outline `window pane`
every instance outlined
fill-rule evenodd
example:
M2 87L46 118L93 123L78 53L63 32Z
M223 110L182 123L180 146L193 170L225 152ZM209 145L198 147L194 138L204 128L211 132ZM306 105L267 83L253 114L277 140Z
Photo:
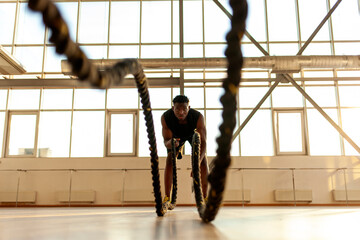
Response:
M209 108L221 108L223 107L220 101L220 97L224 94L224 89L222 88L206 88L206 107Z
M312 43L307 46L302 55L332 55L331 47L330 43Z
M134 151L133 141L134 135L133 136L134 130L134 115L132 114L111 114L111 128L110 149L110 153L133 153Z
M108 2L81 2L79 26L79 42L84 43L103 43L107 42L108 34L108 19L109 9Z
M73 113L72 139L71 152L71 157L103 157L104 143L104 125L105 115L104 111L91 112L89 111L79 111Z
M132 88L130 89L109 89L107 95L107 108L128 109L138 109L138 95L137 89Z
M202 58L204 55L203 45L197 44L188 44L184 45L184 57L187 58Z
M75 41L76 37L77 19L78 6L78 2L55 2L55 3L59 10L69 29L69 34L72 40Z
M144 58L170 58L171 56L171 46L169 45L153 45L155 46L147 45L142 45L141 48L141 57Z
M149 88L149 94L152 108L171 108L171 101L172 103L171 94L171 90L168 88Z
M313 0L303 0L299 1L298 0L300 16L301 36L302 41L306 41L311 35L326 15L328 11L327 8L327 1L325 0L311 1ZM325 24L316 35L314 39L315 41L322 40L329 40L329 27L327 21ZM311 14L311 17L309 17L309 10L317 14Z
M109 53L109 58L111 59L115 59L132 58L139 58L139 46L110 46Z
M140 6L139 2L129 2L126 1L122 2L112 2L111 4L110 37L110 42L115 43L139 43L140 14Z
M241 149L241 156L274 156L273 141L271 113L270 110L258 110L255 114L243 129L240 133ZM240 122L242 123L251 112L248 110L240 110Z
M266 87L242 87L240 88L239 89L239 95L240 99L239 104L240 108L254 108L264 96L268 90L270 88ZM270 103L269 98L270 100L269 96L262 105L262 108L266 107L270 107Z
M220 136L219 126L222 122L222 115L221 117L222 111L220 110L207 110L206 113L206 119L207 139L207 155L210 156L216 156L216 151L218 147L216 140L216 138Z
M225 51L227 46L224 44L206 44L205 47L205 57L225 57Z
M210 1L205 1L204 11L205 23L205 41L208 42L224 42L226 41L225 37L230 28L230 19L223 12L214 2ZM199 15L202 12L198 12Z
M360 107L360 96L359 94L360 90L360 86L339 86L338 88L339 92L340 104L341 107Z
M105 46L81 46L81 48L89 59L106 59L107 57L107 47Z
M161 42L162 43L171 41L171 5L170 1L142 1L142 42L151 43Z
M360 144L360 127L359 123L360 119L360 109L341 109L342 126L345 133L359 146ZM344 144L345 154L346 156L355 155L359 156L359 154L344 138Z
M252 44L244 44L241 46L242 48L243 57L261 57L265 55L255 46L255 45L251 43ZM260 44L264 50L265 49L267 52L267 48L268 49L266 45Z
M191 108L204 108L204 88L185 88L184 91L185 95L189 98L189 104Z
M156 142L157 146L158 156L162 157L167 156L167 150L164 144L162 134L161 118L162 114L166 111L158 111L154 110L156 111L152 111L155 131ZM139 132L139 149L138 153L140 157L149 156L150 152L149 148L150 146L148 142L147 132L145 124L144 116L143 111L140 111Z
M91 89L75 89L74 106L75 109L104 109L105 107L105 90Z
M44 66L44 71L47 72L62 72L61 69L61 60L63 60L67 58L63 55L56 54L55 47L46 47L45 59Z
M321 107L335 107L336 105L336 99L335 88L333 87L328 87L324 86L322 87L306 87L305 89L309 96ZM307 100L307 106L312 106L311 103L310 104Z
M4 132L5 116L5 112L0 112L0 147L1 145L0 150L0 156L2 156L2 152L3 146L2 148L3 144Z
M282 87L278 86L273 90L272 95L273 107L302 107L303 105L303 100L302 95L295 87L291 86L287 87Z
M309 143L310 155L341 155L340 142L339 134L331 124L315 109L308 109L307 112L309 136ZM333 120L337 123L337 111L332 109L323 109L331 118Z
M71 109L72 107L72 102L73 90L71 89L45 89L43 90L42 101L42 109Z
M33 90L12 90L10 91L9 102L9 109L38 109L39 107L40 90L39 89L35 89Z
M184 11L183 9L184 19L184 42L201 42L203 41L202 28L202 5L201 1L184 1L183 5Z
M248 1L248 16L246 22L246 27L248 31L251 35L254 38L258 41L265 41L267 40L266 35L266 31L265 16L264 1L262 0L251 0L253 1Z
M1 110L5 110L6 108L7 100L7 96L8 90L2 90L4 89L0 90L0 108Z
M295 6L295 1L283 0L268 0L267 3L268 16L269 38L270 41L285 41L298 40L297 33L296 13Z
M301 113L282 113L278 112L278 128L279 150L281 153L286 152L303 152L303 137L302 130L303 132L302 121L302 117Z
M11 115L10 129L9 150L8 155L28 155L30 156L34 154L35 133L36 125L36 121L37 115L15 115Z
M298 53L299 48L298 44L288 43L275 43L269 45L269 52L271 55L282 56L296 55L297 51Z
M33 12L33 11L28 8L28 3L20 3L20 9L19 16L16 39L16 43L23 44L43 44L44 42L45 25L43 23L41 14Z
M335 54L338 55L360 55L360 43L356 42L354 43L349 42L345 43L335 43Z
M39 132L38 155L40 157L69 157L70 141L71 117L71 112L41 112L40 115Z
M14 27L15 17L16 4L14 3L1 3L0 6L0 22L3 23L7 23L5 24L0 24L0 43L3 44L10 44L12 43Z
M349 0L341 2L332 15L332 21L334 37L335 40L360 40L360 32L354 30L353 26L358 26L360 23L360 19L358 1L356 0ZM336 0L331 0L331 5L335 4Z
M43 47L17 47L16 46L14 55L17 60L25 67L27 72L40 72L42 71L43 51Z

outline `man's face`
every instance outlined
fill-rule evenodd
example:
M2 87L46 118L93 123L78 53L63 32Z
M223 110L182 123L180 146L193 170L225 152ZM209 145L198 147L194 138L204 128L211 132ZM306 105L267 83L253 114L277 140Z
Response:
M172 108L176 117L180 120L185 120L188 114L190 107L189 108L188 103L175 103L173 107Z

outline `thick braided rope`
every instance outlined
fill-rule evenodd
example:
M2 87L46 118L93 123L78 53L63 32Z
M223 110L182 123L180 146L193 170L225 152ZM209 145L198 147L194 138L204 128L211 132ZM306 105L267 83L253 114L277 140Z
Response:
M158 216L163 216L164 212L162 208L162 201L159 174L159 166L153 120L146 77L140 64L134 59L127 59L118 63L113 67L105 70L104 72L100 72L95 65L93 65L80 48L70 38L68 28L56 6L50 0L29 0L29 8L42 13L44 24L51 29L52 34L49 40L54 43L58 54L65 54L72 67L72 71L80 80L89 82L94 86L100 88L106 88L112 85L120 85L126 75L133 74L137 85L143 108L145 117L148 136L149 140L150 150L153 186L156 206L156 212Z
M195 195L196 205L199 213L200 213L204 212L205 208L205 203L203 198L203 194L201 186L200 167L199 169L200 163L199 165L201 143L200 139L200 135L197 131L193 134L192 141L192 152L191 159L192 169L193 183Z
M171 142L172 144L172 156L173 174L173 178L172 191L171 200L171 204L175 205L176 204L177 196L177 169L176 146L175 147L176 140L174 137Z
M231 162L230 153L232 136L236 123L236 98L241 77L241 73L240 73L243 63L243 59L241 49L241 39L245 31L245 22L247 15L247 4L246 0L230 0L230 4L233 10L233 16L231 20L231 29L226 38L227 42L227 48L225 52L228 62L227 78L223 81L224 94L220 99L223 106L223 113L222 111L223 123L219 126L220 136L216 139L218 146L217 155L214 159L214 167L209 175L208 180L211 185L205 210L201 209L199 212L200 216L204 222L210 222L215 218L222 202L225 185L227 170Z

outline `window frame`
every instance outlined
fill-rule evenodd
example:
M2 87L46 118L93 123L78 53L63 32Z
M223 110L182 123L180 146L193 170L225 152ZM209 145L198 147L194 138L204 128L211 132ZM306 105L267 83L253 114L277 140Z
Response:
M7 158L34 158L38 157L38 142L39 122L39 111L35 110L10 110L7 112L6 121L7 119L6 125L7 123L6 130L6 139L4 155ZM12 115L35 115L36 117L35 127L34 144L34 150L32 155L24 155L26 154L18 155L10 155L9 152L10 137L11 131L10 133L11 125Z
M105 143L104 148L105 156L108 157L125 157L129 156L130 157L134 157L138 155L138 141L139 135L138 137L139 119L139 110L126 109L122 110L123 109L107 109L106 112L106 120L105 118L106 124ZM111 116L114 114L129 114L133 115L133 149L131 153L112 153L111 150Z
M275 152L276 156L297 155L308 155L308 145L305 120L305 116L304 109L302 108L274 108L273 111L273 120L274 138L274 142ZM296 151L290 151L288 152L280 151L280 147L279 124L279 113L285 114L288 113L300 113L301 117L301 136L302 150L298 152Z

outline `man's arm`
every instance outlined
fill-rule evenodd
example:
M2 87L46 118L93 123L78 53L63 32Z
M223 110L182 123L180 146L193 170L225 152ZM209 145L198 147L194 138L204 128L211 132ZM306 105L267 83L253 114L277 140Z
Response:
M162 134L164 139L164 143L167 149L171 149L171 140L173 135L171 131L168 127L165 121L164 116L163 114L161 118L162 130ZM176 147L177 147L179 143L178 142L177 140Z
M205 157L206 149L206 134L207 134L205 125L204 118L202 114L201 113L197 122L197 132L199 132L201 138L200 155L200 161Z

